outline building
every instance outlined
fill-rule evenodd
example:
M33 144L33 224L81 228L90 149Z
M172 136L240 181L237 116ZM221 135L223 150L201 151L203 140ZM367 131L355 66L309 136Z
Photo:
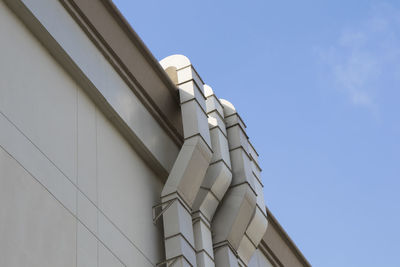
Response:
M0 5L0 169L0 267L27 266L103 266L311 266L265 207L257 153L246 136L246 126L231 103L217 98L210 86L206 86L187 57L175 54L158 63L110 0L1 0Z

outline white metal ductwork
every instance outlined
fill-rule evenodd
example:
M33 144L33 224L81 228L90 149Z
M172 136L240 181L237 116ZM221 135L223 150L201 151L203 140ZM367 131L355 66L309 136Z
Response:
M205 100L203 89L203 83L187 58L181 55L174 55L163 59L160 63L178 86L181 106L182 117L184 132L184 142L164 187L161 194L161 205L163 218L166 260L163 264L178 266L196 266L196 257L191 212L193 204L202 184L211 159L212 153Z
M254 253L266 230L267 223L258 158L258 154L250 143L245 131L246 127L233 105L228 101L217 98L210 87L205 85L187 58L181 55L172 55L159 62L179 89L184 135L184 143L171 171L161 194L161 213L154 218L163 217L166 259L162 264L178 266L220 267L235 266L246 266Z
M211 230L211 221L219 204L224 196L231 182L232 177L231 168L231 164L228 146L227 134L223 116L223 107L211 89L208 85L204 85L206 99L206 106L212 146L213 151L213 155L202 185L194 203L192 216L193 222L195 245L197 256L197 267L210 267L215 266Z
M245 132L245 125L237 113L233 105L228 101L221 99L224 111L224 118L226 126L233 174L231 185L222 202L220 208L214 218L212 225L214 236L213 240L216 266L238 266L237 251L253 215L256 204L256 193L254 187L254 180L251 171L250 159L248 155L248 145L247 136Z
M247 265L258 246L264 235L267 229L268 223L267 216L265 208L264 196L263 191L263 185L261 179L261 169L258 164L258 154L253 147L249 141L249 154L251 159L252 173L254 178L254 182L255 190L257 195L256 208L254 212L253 216L240 243L238 250L238 255L243 265Z
M258 156L254 149L249 142L248 138L245 131L246 126L232 104L225 100L221 100L224 110L224 118L227 130L233 177L231 185L216 215L212 225L215 235L213 240L214 244L216 266L246 266L263 236L266 230L267 222L266 217L262 211L258 206L265 207L263 198L261 181L255 175L260 173L260 169L257 162Z

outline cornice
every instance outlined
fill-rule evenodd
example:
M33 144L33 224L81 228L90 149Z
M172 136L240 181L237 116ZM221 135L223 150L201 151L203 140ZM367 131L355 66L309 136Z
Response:
M265 207L266 209L269 226L267 227L274 227L279 235L283 240L299 261L303 266L307 267L311 267L311 265L308 261L304 256L296 245L283 228L279 223L271 212L268 208L269 207ZM267 243L263 240L264 244L268 247L270 252L274 255L275 255L272 250L273 249L270 249Z
M59 0L66 9L89 38L96 46L119 74L156 120L177 145L181 146L183 142L183 133L177 88L152 54L137 34L132 28L111 0L107 0L95 1ZM147 80L136 75L137 71L128 57L130 51L123 51L117 47L129 48L131 46L138 50L145 60L147 64L160 80L157 87L149 86L142 83ZM100 24L100 20L107 19L94 11L102 8L105 9L114 21L110 21L106 26ZM112 38L106 33L115 32L120 32L121 29L127 39L123 38ZM86 2L90 3L90 10L87 6Z
M176 102L179 103L178 96L176 92L176 87L175 85L168 76L157 60L151 52L137 33L133 29L129 23L122 14L116 6L111 0L100 0L105 5L116 20L125 31L132 41L142 53L146 58L151 65L152 68L157 72L160 77L165 83L171 94L173 98L175 98Z

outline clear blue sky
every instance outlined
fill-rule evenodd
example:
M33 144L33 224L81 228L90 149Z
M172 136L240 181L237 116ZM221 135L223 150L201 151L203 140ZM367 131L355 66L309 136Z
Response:
M339 0L315 1L219 1L155 0L141 1L113 0L158 60L172 54L183 54L189 57L204 81L212 87L218 96L231 101L245 120L250 138L261 156L266 201L271 210L313 266L334 267L351 266L400 267L400 1Z

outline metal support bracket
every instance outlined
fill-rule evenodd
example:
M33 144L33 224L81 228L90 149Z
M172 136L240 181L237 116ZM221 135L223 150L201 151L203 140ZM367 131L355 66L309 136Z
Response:
M156 224L158 219L159 219L164 212L177 200L177 198L173 198L175 199L172 199L154 206L152 207L153 223L154 224ZM160 209L160 211L157 215L157 210ZM167 205L164 207L162 206Z
M176 263L178 259L182 257L183 256L179 256L172 258L156 264L156 267L163 266L171 267Z

